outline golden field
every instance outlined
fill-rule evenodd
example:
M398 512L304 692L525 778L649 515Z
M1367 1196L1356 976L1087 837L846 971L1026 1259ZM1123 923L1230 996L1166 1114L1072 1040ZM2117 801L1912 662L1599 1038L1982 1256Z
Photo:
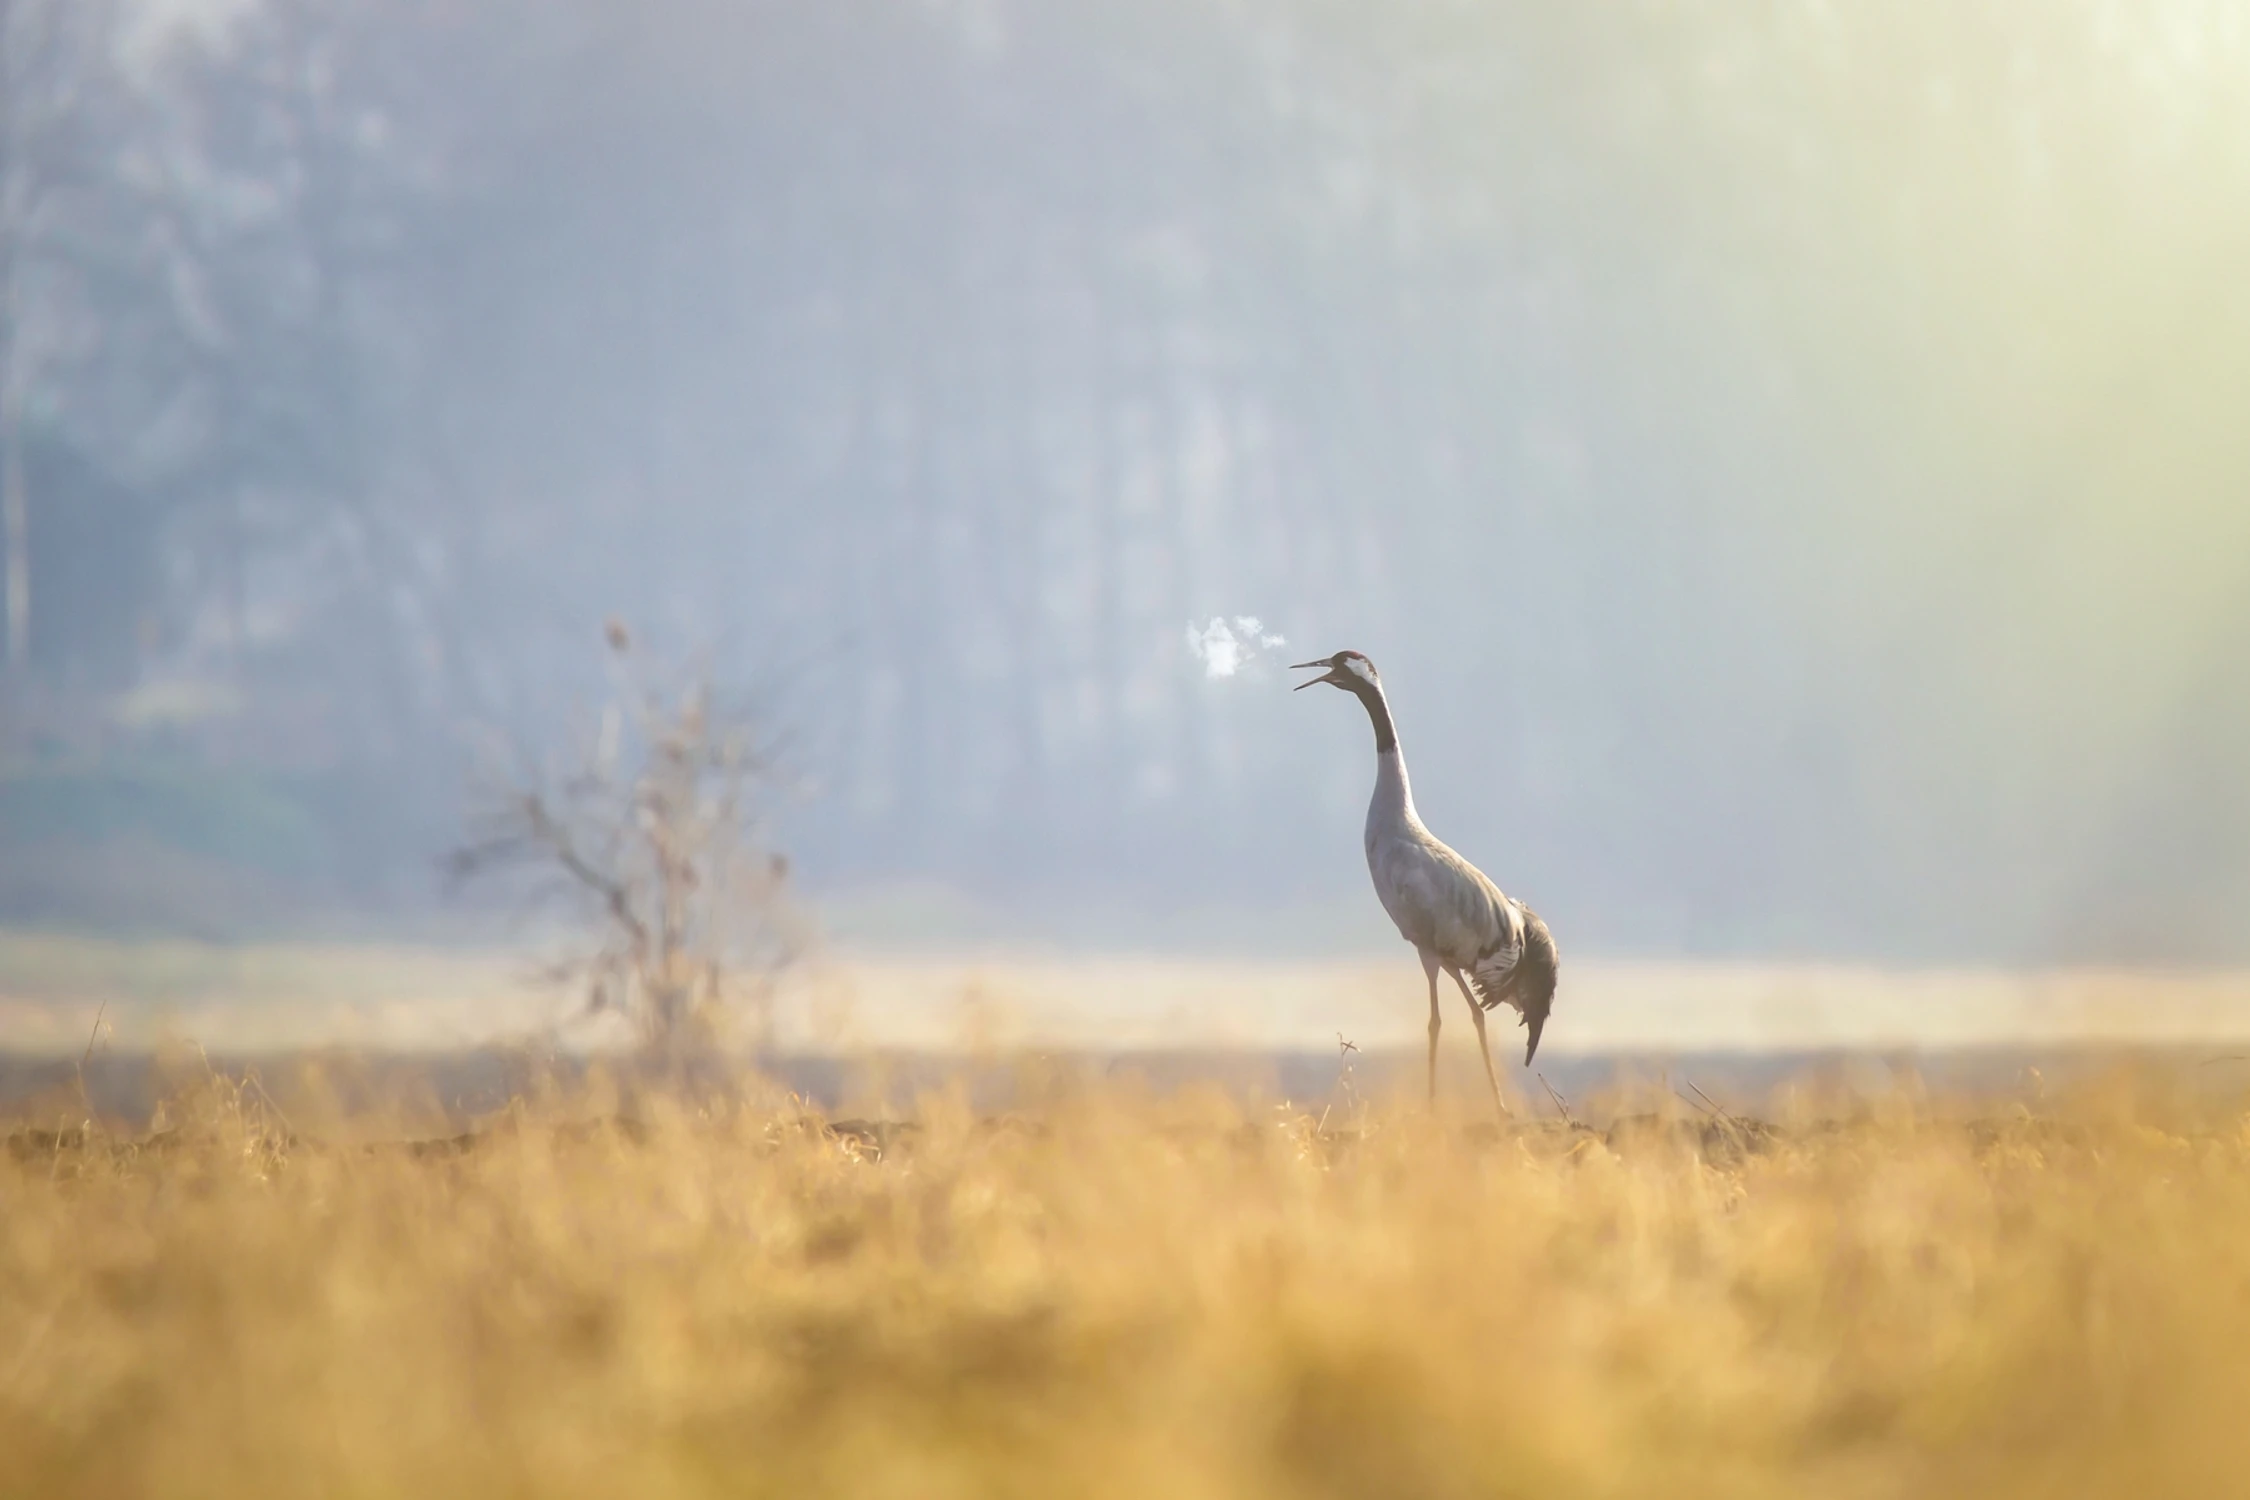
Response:
M31 1496L1628 1496L2226 1495L2250 1488L2250 1103L2214 1087L2215 1068L2127 1069L2028 1101L1785 1088L1762 1124L1644 1085L1496 1129L1461 1092L1433 1117L1413 1099L1275 1106L1026 1064L1007 1113L972 1110L959 1090L921 1096L906 1128L822 1121L792 1097L737 1088L708 1102L584 1081L535 1091L466 1134L338 1111L211 1074L167 1099L153 1132L84 1131L57 1114L19 1121L0 1172L0 1493Z

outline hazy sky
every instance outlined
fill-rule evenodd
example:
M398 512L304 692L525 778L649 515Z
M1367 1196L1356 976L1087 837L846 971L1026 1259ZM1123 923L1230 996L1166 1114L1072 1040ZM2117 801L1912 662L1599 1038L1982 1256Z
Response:
M1098 941L1381 942L1356 840L1370 751L1350 703L1290 697L1272 662L1361 647L1391 681L1423 808L1439 831L1596 951L2009 960L2242 957L2250 883L2250 426L2250 55L2235 6L2018 3L1934 12L1877 5L1354 6L1298 0L768 4L187 5L225 18L183 50L138 43L147 110L109 123L135 169L135 283L96 282L59 235L38 252L62 358L35 390L49 495L106 483L131 496L52 544L56 569L146 554L132 597L56 621L46 671L97 695L224 680L235 728L197 730L196 757L290 773L310 869L384 849L401 872L444 830L475 737L554 738L589 710L606 616L752 690L790 731L808 795L786 821L809 881L870 924L989 925Z

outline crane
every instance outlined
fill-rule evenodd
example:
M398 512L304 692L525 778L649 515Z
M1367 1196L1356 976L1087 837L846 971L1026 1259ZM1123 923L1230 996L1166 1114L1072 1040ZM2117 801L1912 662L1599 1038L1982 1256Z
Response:
M1420 957L1428 987L1428 1092L1435 1105L1437 1050L1441 1026L1437 975L1449 974L1468 1003L1495 1106L1506 1117L1486 1032L1485 1012L1503 1003L1513 1006L1529 1032L1524 1065L1530 1065L1549 1014L1557 979L1557 950L1547 924L1428 830L1416 812L1407 771L1379 674L1368 656L1346 649L1328 658L1297 665L1291 669L1326 668L1324 674L1297 685L1297 691L1324 683L1355 695L1366 710L1374 730L1377 755L1376 782L1365 825L1365 851L1376 892L1387 914Z

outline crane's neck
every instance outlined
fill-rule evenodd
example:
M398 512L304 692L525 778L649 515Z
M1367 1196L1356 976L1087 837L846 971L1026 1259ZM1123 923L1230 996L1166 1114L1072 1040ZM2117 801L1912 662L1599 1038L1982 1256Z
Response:
M1378 755L1396 755L1398 746L1392 717L1381 687L1374 683L1360 679L1345 685L1363 703L1372 723Z
M1377 777L1370 813L1370 825L1413 822L1415 818L1409 779L1387 702L1380 686L1372 683L1361 683L1351 689L1367 710L1374 730L1377 754Z

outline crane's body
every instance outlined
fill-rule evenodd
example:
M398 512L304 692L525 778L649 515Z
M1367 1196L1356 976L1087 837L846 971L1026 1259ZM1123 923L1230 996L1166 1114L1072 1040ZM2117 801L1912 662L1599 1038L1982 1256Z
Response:
M1383 690L1371 663L1358 652L1342 652L1331 658L1302 665L1328 667L1328 674L1299 686L1327 683L1353 693L1366 708L1376 733L1377 779L1365 823L1365 853L1378 898L1405 941L1415 947L1424 968L1430 1002L1428 1088L1435 1100L1437 1044L1441 1028L1437 976L1450 974L1468 1002L1494 1103L1505 1113L1485 1030L1485 1011L1505 1002L1516 1009L1529 1032L1525 1063L1530 1064L1551 1006L1557 971L1556 947L1545 923L1427 829L1414 807L1411 784Z

